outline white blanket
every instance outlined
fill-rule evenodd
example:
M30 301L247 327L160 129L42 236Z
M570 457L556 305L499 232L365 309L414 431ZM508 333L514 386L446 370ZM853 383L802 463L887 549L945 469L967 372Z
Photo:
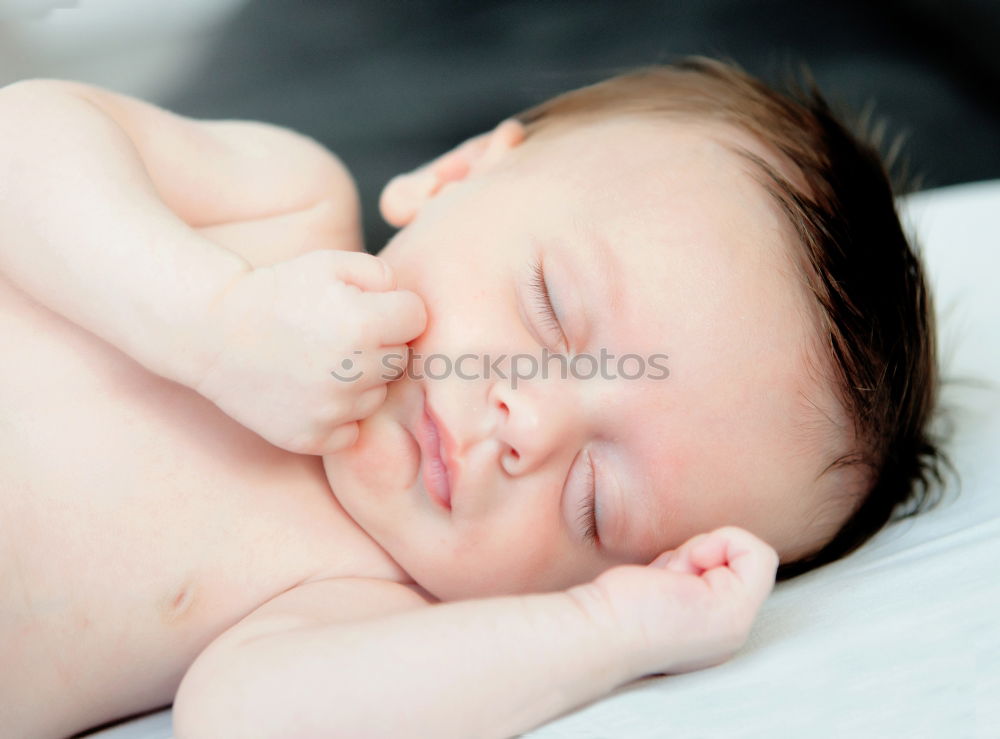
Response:
M961 476L961 490L950 489L943 503L932 512L890 526L850 557L778 586L762 610L746 647L729 662L706 671L642 680L524 735L535 739L638 738L879 737L1000 738L1000 432L1000 180L920 192L903 202L906 219L922 243L938 310L943 375L986 381L980 385L944 385L943 402L954 409L955 437L947 448ZM168 710L94 734L101 739L167 739L171 736Z

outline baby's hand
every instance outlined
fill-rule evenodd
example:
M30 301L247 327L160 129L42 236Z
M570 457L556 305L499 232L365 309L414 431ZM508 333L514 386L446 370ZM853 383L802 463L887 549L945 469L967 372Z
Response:
M587 597L581 599L603 617L611 619L615 627L634 635L641 674L681 673L718 665L733 656L745 643L758 610L773 588L779 558L773 548L744 529L728 526L693 537L677 549L662 554L648 566L624 565L611 568L583 587Z
M388 381L396 379L406 366L409 348L405 344L423 333L427 319L423 302L414 292L395 289L395 276L383 259L361 252L318 249L278 264L257 268L240 276L216 299L204 322L201 339L211 347L212 358L192 387L233 418L273 444L291 452L316 455L329 454L352 445L358 436L358 421L372 414L386 398Z

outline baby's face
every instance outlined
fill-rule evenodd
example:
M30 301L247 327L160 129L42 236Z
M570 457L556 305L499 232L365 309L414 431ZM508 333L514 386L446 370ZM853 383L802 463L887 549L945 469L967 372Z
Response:
M810 421L816 405L833 415L831 398L805 372L804 353L813 331L806 298L787 257L792 232L742 161L701 129L673 123L617 120L528 141L508 152L500 163L447 186L379 254L395 268L399 285L423 296L428 311L427 331L411 344L412 375L391 384L385 406L361 424L356 446L324 459L331 486L346 510L417 582L441 599L563 588L585 581L619 562L645 563L701 532L729 524L744 527L775 546L785 562L810 540L809 524L822 506L815 479L829 460ZM425 399L454 442L450 511L430 496L421 477L421 452L414 439ZM565 374L553 359L547 376L525 377L530 368L524 359L514 387L510 356L530 353L541 361L542 348L578 357ZM597 542L589 541L580 514L591 496L589 465L595 474ZM556 319L548 317L532 287L534 262L541 263Z

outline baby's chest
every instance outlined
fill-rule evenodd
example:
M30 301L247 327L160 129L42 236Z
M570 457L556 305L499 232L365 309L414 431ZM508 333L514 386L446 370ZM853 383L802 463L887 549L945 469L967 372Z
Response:
M17 555L36 589L68 580L107 587L106 598L128 581L131 597L147 596L232 574L228 567L239 560L265 580L285 561L273 551L263 554L269 540L263 528L279 509L283 494L288 508L301 505L306 497L296 491L312 479L322 480L319 460L288 454L259 439L188 388L157 377L108 344L32 302L3 283L0 287L0 343L15 348L0 365L0 503L8 547L18 544ZM258 542L245 551L252 535Z
M100 670L128 671L129 662L140 659L161 667L139 690L172 689L193 657L216 635L269 598L319 572L337 572L339 562L357 562L366 540L331 496L320 458L289 454L262 441L189 389L156 377L111 346L30 301L0 281L0 345L10 347L0 367L0 533L0 638L8 670L20 683L38 686L67 675L86 673L88 685L100 686ZM0 694L17 689L0 677ZM37 659L40 654L61 655L59 662Z

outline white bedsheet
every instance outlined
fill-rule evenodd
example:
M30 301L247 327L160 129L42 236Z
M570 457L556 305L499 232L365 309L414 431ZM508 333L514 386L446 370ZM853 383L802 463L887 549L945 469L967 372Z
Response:
M984 379L986 386L946 385L942 399L954 409L956 433L948 449L961 477L961 491L950 490L938 509L887 528L853 556L778 586L763 608L746 647L729 662L705 671L640 681L524 735L535 739L741 737L885 737L1000 738L1000 441L1000 180L939 189L913 195L903 203L907 220L922 242L937 304L944 376ZM168 710L91 735L103 739L168 739L171 735Z

